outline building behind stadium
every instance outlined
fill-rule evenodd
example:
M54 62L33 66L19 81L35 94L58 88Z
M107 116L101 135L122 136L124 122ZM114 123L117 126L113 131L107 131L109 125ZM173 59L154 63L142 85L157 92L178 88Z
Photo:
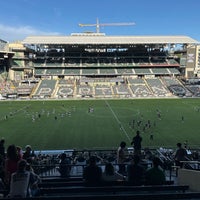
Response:
M0 82L1 86L0 91L1 96L5 98L32 98L36 99L47 98L60 98L64 99L73 98L126 98L149 97L171 97L182 96L195 97L200 96L200 46L197 41L190 37L186 36L108 36L103 33L75 33L68 36L28 36L22 42L8 43L0 39Z

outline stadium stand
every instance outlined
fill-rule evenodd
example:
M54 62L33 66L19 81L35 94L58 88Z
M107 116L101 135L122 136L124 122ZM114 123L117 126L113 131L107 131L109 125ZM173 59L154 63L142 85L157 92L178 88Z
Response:
M98 97L111 98L113 94L111 86L107 85L103 85L97 84L95 86L95 96Z
M58 90L57 91L55 96L59 98L66 98L73 97L74 96L74 92L75 90L73 86L59 86Z
M49 76L54 75L54 76L57 75L62 75L63 74L63 70L58 68L57 69L53 68L48 68L46 71L46 75L51 75Z
M133 73L133 72L132 68L117 68L116 71L117 69L117 74L120 75L129 75L127 74L132 75Z
M71 76L80 75L80 69L76 69L75 67L75 69L71 68L65 68L64 71L63 75L67 76Z
M93 87L90 86L86 84L84 85L78 85L77 88L77 95L80 95L82 97L93 97L94 95Z
M131 97L131 94L127 85L123 84L119 84L121 85L116 85L112 86L113 88L114 94L116 97L120 97L121 98L122 97L127 98Z
M94 68L83 68L82 71L81 75L98 75L98 70Z
M12 44L11 48L15 53L9 52L11 66L6 63L0 63L0 69L4 72L10 68L9 78L18 83L15 90L12 90L10 80L6 79L8 87L0 92L5 96L9 96L6 94L16 93L16 98L22 96L21 82L25 80L57 80L66 79L73 80L73 87L62 89L66 93L70 93L70 95L63 95L63 98L73 97L74 98L80 98L84 96L82 90L79 85L85 78L85 83L96 83L107 86L109 77L111 80L108 87L112 87L112 98L118 98L119 95L115 95L117 90L123 93L123 87L127 95L123 95L125 99L127 96L134 98L143 96L152 97L158 96L162 97L175 96L184 96L188 97L195 96L199 96L197 92L193 92L190 87L186 88L182 80L187 62L186 63L187 53L186 46L197 42L190 37L182 36L143 36L139 37L135 36L110 36L94 34L73 34L70 36L32 36L25 38L22 44ZM167 76L179 80L178 83L183 88L181 94L177 93L175 89L169 85L164 85L166 81L160 82L161 78ZM36 92L40 86L41 81L37 81L33 87L33 92L30 92L27 87L26 98L34 98L40 94ZM96 91L100 90L93 85L93 90L87 97L105 98L105 96ZM53 98L62 96L58 91L59 84L55 84L55 94L47 95L42 94L42 98ZM147 79L144 84L140 86L130 82L131 78L138 79L143 78L143 80ZM154 78L158 88L160 92L152 90L149 78ZM123 79L128 81L123 83L123 86L119 86L121 82L116 79ZM118 86L113 87L114 78ZM175 49L177 44L181 50ZM110 98L111 92L106 95ZM5 41L1 44L5 47ZM5 53L1 53L3 57ZM164 87L167 90L164 92Z
M35 71L35 75L38 76L46 75L46 69L36 68Z
M135 68L133 69L135 73L135 74L140 75L145 75L152 74L152 73L149 68Z
M51 97L54 91L56 84L57 81L55 80L41 80L37 89L32 96L35 98L36 98L39 97L37 98Z
M86 186L82 176L83 171L77 171L78 167L84 168L86 166L86 162L80 164L75 159L79 154L79 152L68 152L68 155L70 155L71 159L75 161L71 166L71 170L70 177L64 178L59 177L57 169L59 162L58 155L56 154L51 155L45 154L38 154L32 166L35 172L41 176L42 180L39 184L40 192L39 196L35 197L29 197L26 199L91 199L101 199L105 198L122 200L123 199L160 199L162 196L162 199L185 199L189 200L194 199L199 199L200 190L198 182L200 173L199 172L199 162L194 160L186 161L183 169L179 169L178 174L172 169L173 162L169 163L167 156L173 155L172 149L165 149L161 148L152 150L151 149L152 155L160 155L160 158L163 164L161 166L165 171L166 177L167 179L164 185L151 185L133 186L125 180L124 181L104 182L97 186ZM115 163L116 156L113 150L85 150L85 153L82 149L81 151L87 158L91 155L95 155L100 158L98 164L103 170L105 166L105 161L112 160L109 158L114 158L113 163ZM146 163L142 163L147 167L147 169L151 167L151 160L144 159ZM0 193L7 199L11 199L5 195L9 194L7 190L1 190ZM116 170L118 166L114 164ZM187 169L190 163L190 169ZM192 180L188 177L193 177ZM197 180L194 183L193 179ZM143 155L144 151L142 151L142 156Z
M150 78L146 79L146 81L148 85L153 92L155 96L161 96L159 97L163 96L167 96L168 92L167 90L162 83L158 78Z

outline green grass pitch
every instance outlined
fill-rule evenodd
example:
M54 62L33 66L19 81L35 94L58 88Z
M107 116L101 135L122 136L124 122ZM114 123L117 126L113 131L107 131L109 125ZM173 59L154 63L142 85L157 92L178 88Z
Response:
M126 141L128 148L132 139L135 134L136 130L140 130L143 138L142 147L169 147L176 148L176 143L188 140L188 143L191 148L198 148L200 144L200 99L133 99L129 100L84 100L50 101L0 101L0 137L4 137L6 141L6 147L10 144L15 144L23 147L30 143L35 150L74 149L91 149L116 148L121 141ZM143 128L150 119L151 128ZM93 108L94 112L89 112L89 108ZM153 140L150 140L150 134L153 134ZM159 120L158 113L160 113L161 117ZM138 121L142 122L138 127ZM133 120L135 122L133 128Z

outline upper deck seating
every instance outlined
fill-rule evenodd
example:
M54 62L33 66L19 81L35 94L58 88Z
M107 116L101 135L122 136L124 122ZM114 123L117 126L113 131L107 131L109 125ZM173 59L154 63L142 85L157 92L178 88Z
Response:
M148 69L150 68L135 68L133 69L135 73L135 74L140 75L145 75L152 74L150 70Z
M116 69L118 74L124 75L129 74L133 74L133 70L130 68L118 68Z
M63 74L63 75L67 76L72 75L80 75L80 69L78 68L65 68Z
M48 68L46 71L46 75L62 75L62 73L63 69L55 68L51 68L53 69Z
M116 74L115 69L113 68L100 68L100 75L111 75Z
M151 69L153 73L153 74L158 75L162 75L169 74L169 70L168 72L167 68L158 68L156 67Z
M35 75L46 75L46 69L38 68L36 68L35 71Z
M168 70L171 74L178 75L180 74L180 71L178 69L174 68L168 68Z
M94 68L82 68L82 75L97 75L98 74L98 70Z

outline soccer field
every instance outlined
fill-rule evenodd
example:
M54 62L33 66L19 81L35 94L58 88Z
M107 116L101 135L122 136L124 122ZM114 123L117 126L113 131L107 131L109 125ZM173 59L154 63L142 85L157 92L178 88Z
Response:
M4 137L6 141L6 147L10 144L15 144L23 147L29 143L35 150L76 149L116 148L121 141L126 141L128 148L132 139L135 134L136 130L140 130L143 138L142 147L169 147L176 148L176 143L188 140L188 143L191 148L197 148L200 144L200 99L133 99L129 100L95 100L39 101L1 101L0 104L0 137ZM151 134L153 135L153 140L149 139Z

